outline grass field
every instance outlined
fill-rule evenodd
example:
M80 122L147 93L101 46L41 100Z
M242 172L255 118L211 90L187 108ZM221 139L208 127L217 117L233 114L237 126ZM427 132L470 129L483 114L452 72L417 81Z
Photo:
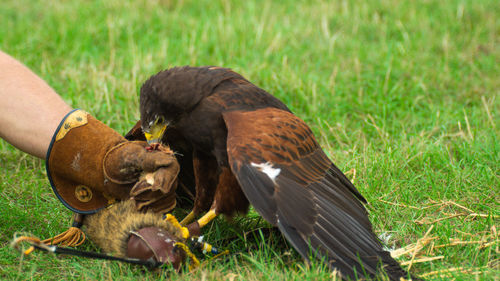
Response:
M116 1L48 1L4 0L0 5L0 48L23 62L43 78L72 106L85 109L120 133L126 133L139 117L138 90L143 81L161 69L179 65L216 65L230 67L284 101L293 111L310 125L328 155L350 177L369 203L367 207L376 232L385 238L388 248L422 246L398 257L412 273L430 280L498 280L500 275L499 231L500 211L500 115L500 6L496 0L408 1L387 0L369 1ZM255 213L230 223L219 217L206 232L209 241L232 252L229 257L211 261L205 267L179 276L173 272L154 273L121 263L53 256L37 252L25 257L8 246L16 232L27 232L39 237L49 237L66 229L71 215L51 192L43 161L26 155L0 139L0 280L154 280L164 277L187 280L332 280L330 272L316 263L307 268L294 251L277 232L268 230ZM98 250L88 242L81 249Z

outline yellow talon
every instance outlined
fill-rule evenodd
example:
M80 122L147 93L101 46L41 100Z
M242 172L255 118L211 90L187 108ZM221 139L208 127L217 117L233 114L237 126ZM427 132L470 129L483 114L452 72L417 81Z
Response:
M174 216L170 214L167 214L165 218L165 220L171 223L172 225L180 230L182 234L182 237L185 239L189 238L190 234L188 229L187 228L182 226Z
M191 260L191 262L189 266L189 270L191 270L199 266L200 264L199 260L196 257L184 243L178 242L174 244L174 245L182 249Z

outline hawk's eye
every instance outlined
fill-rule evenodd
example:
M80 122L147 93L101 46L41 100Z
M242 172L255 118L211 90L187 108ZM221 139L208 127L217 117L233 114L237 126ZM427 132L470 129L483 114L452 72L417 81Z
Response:
M161 117L158 117L155 123L158 124L164 124L165 122L165 120L163 116L159 116Z

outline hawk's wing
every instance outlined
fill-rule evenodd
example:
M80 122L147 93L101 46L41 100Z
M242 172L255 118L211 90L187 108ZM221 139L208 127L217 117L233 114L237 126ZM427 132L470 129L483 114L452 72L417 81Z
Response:
M273 108L267 108L254 111L234 111L222 113L228 130L227 149L230 166L245 194L258 213L273 225L277 226L304 258L308 258L312 250L315 256L328 259L328 264L338 269L345 275L354 277L354 267L358 277L364 273L375 274L380 259L387 266L385 271L397 271L399 276L406 274L382 247L374 234L363 204L365 200L345 176L327 157L317 143L312 132L303 121L291 113ZM360 260L364 267L358 266Z

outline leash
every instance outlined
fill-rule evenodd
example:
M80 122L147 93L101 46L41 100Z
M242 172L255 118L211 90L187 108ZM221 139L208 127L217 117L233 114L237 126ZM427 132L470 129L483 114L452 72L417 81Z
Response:
M145 266L149 268L155 268L160 266L163 264L161 262L157 262L152 259L147 260L143 260L131 258L126 258L118 257L100 253L87 251L78 250L70 248L57 246L53 245L47 245L37 238L24 236L19 237L15 238L11 245L17 249L18 244L22 242L27 242L33 247L23 252L26 255L30 254L34 249L43 250L41 251L57 254L62 254L81 257L104 260L108 260L124 262L137 265L141 265Z
M12 247L17 248L20 243L25 242L29 243L32 246L23 252L23 254L28 255L36 249L46 252L88 258L104 260L118 261L132 264L145 266L151 269L159 267L163 265L163 262L158 262L151 258L147 260L136 259L134 258L118 257L95 252L78 250L71 248L45 244L44 241L34 237L24 236L16 237L11 244ZM203 236L195 238L191 238L190 241L194 248L202 250L205 255L208 251L209 252L215 255L208 260L214 259L220 256L228 254L228 250L220 252L220 251L211 245L203 241ZM191 263L189 266L190 270L199 266L200 262L196 257L184 243L178 242L174 245L180 248L191 258Z

